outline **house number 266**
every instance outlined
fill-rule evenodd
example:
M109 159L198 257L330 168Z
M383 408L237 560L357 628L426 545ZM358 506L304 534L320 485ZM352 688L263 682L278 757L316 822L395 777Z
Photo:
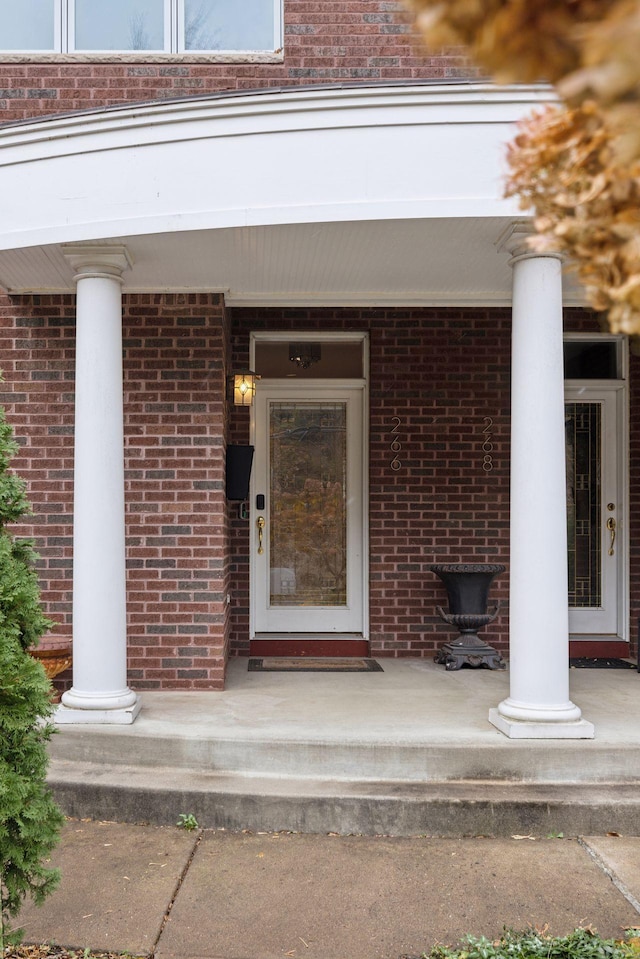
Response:
M401 421L400 417L394 416L390 419L394 425L390 431L392 439L390 444L390 448L394 455L391 461L390 466L393 471L398 471L401 469L402 465L399 459L398 455L402 447L398 437Z

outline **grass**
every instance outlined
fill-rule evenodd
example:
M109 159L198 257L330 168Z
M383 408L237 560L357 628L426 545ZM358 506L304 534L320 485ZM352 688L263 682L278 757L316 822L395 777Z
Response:
M518 933L507 931L496 941L469 936L456 947L435 946L430 952L422 954L421 959L640 959L640 929L630 929L623 939L604 939L589 928L578 928L566 936L556 937L531 929ZM89 950L67 950L54 944L9 947L4 954L4 959L135 959L128 953L124 954Z
M37 945L23 945L8 947L3 954L5 959L137 959L129 953L118 953L99 951L92 951L88 949L66 949L52 943L44 943Z
M640 929L630 929L624 939L603 939L594 931L589 928L578 928L566 936L554 937L532 929L518 933L506 930L498 940L492 941L485 938L468 937L456 948L436 946L428 953L423 953L423 959L640 959Z

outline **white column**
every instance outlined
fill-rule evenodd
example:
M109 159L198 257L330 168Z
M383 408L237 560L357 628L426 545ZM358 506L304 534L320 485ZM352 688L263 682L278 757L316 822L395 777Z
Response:
M121 275L131 264L124 246L78 246L65 248L65 257L75 270L77 283L73 572L73 687L63 695L56 716L57 723L92 723L131 724L141 707L138 697L126 684L127 656L125 558L124 468Z
M513 279L510 562L510 696L489 712L489 721L511 738L594 738L594 726L581 718L581 711L569 698L568 602L562 305L562 265L559 256L534 254L525 244L528 228L513 226L504 245L512 254Z

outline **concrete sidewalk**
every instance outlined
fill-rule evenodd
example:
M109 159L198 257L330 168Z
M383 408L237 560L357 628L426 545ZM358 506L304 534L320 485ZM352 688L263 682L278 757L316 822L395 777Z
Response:
M28 942L54 941L62 946L120 951L163 959L390 959L418 956L438 942L454 943L467 933L497 937L505 926L520 930L530 925L561 935L588 923L606 937L619 937L625 927L640 927L640 838L604 837L569 839L520 836L505 839L311 835L288 833L234 833L217 830L187 832L175 827L69 820L53 859L63 872L62 885L41 908L26 904L20 918Z

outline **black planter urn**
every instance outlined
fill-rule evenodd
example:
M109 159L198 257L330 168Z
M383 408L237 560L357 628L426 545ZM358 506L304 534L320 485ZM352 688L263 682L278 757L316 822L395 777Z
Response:
M445 612L441 606L436 607L443 621L459 630L458 638L444 644L434 658L436 663L443 664L447 670L458 670L464 665L477 667L485 666L491 669L504 669L506 664L497 650L488 644L477 635L477 631L495 620L501 607L499 601L491 613L487 612L488 595L492 580L506 568L501 564L475 564L456 563L452 564L434 564L429 567L443 582L447 591L450 611Z

